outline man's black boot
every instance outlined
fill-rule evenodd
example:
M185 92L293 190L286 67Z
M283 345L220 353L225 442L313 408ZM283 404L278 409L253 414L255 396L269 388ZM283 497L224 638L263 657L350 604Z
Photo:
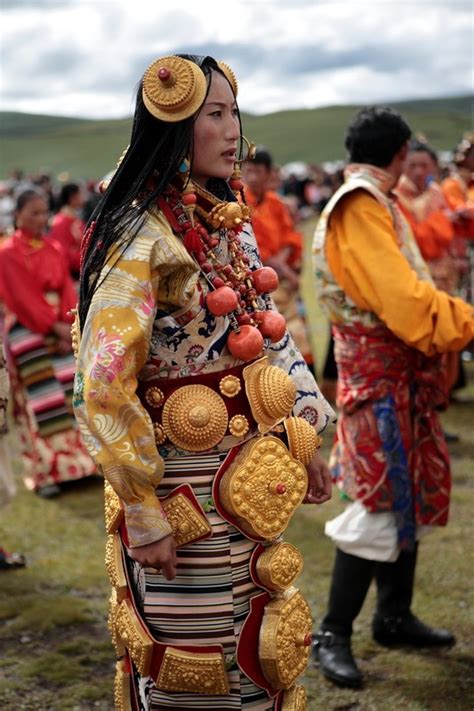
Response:
M354 658L352 654L350 637L341 636L328 631L320 631L315 635L313 643L313 654L316 661L318 662L320 670L325 677L337 684L346 687L359 688L362 684L362 675L358 668Z
M319 663L321 672L330 680L342 686L357 687L362 684L362 676L354 660L351 649L352 623L360 612L373 576L374 568L373 562L345 553L337 548L329 597L327 613L322 622L320 631L315 637L313 652L315 660Z
M375 571L377 586L377 607L372 626L373 638L380 644L384 646L408 645L416 647L451 646L456 642L454 637L448 630L430 628L418 619L411 611L417 555L417 543L413 551L401 551L397 560L393 563L377 563Z
M432 628L426 625L410 612L398 617L380 617L376 615L373 622L373 636L376 641L383 646L390 647L400 645L407 645L415 647L452 646L455 644L455 637L448 630Z

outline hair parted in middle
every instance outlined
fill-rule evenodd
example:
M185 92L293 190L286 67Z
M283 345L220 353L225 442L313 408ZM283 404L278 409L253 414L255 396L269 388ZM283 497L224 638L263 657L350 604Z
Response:
M184 160L188 159L190 174L193 166L193 135L194 123L207 97L212 81L212 73L219 73L226 79L234 95L237 91L237 82L231 68L211 57L186 54L173 55L197 66L205 79L205 91L199 95L202 100L193 113L185 118L165 121L152 114L144 101L143 94L144 74L138 86L130 143L102 198L90 219L89 225L95 221L94 230L84 255L80 287L79 312L80 323L83 327L91 299L100 282L100 273L107 259L116 254L116 261L134 238L146 217L147 212L158 199L175 176ZM153 175L153 186L148 185ZM240 112L238 117L241 128Z

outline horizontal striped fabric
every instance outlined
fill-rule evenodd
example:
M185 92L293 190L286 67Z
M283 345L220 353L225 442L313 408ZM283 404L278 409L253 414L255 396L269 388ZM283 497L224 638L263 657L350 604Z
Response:
M157 640L173 644L222 644L226 658L231 695L210 696L194 694L168 693L157 690L150 679L137 679L141 706L144 711L155 711L169 709L184 711L203 709L207 711L266 711L274 708L274 703L263 690L255 686L240 671L235 660L236 644L241 627L249 611L249 599L262 590L254 585L249 573L249 560L255 544L223 520L215 511L206 513L213 530L212 538L178 549L178 573L174 580L168 582L160 572L153 569L143 569L129 557L128 561L135 589L135 596L146 623ZM226 454L212 454L180 457L165 460L165 473L157 492L159 497L165 496L182 483L190 483L202 507L209 508L213 478Z

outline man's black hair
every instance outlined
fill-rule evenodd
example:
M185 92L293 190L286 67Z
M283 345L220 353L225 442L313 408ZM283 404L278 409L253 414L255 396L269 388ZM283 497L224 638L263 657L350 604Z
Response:
M349 125L345 137L345 146L349 153L349 160L353 163L363 163L373 165L381 168L388 166L396 155L411 137L411 129L398 112L386 107L367 107L358 112Z
M268 169L266 170L271 170L273 166L273 161L272 157L270 153L265 147L260 146L257 147L254 159L252 161L253 164L263 165Z

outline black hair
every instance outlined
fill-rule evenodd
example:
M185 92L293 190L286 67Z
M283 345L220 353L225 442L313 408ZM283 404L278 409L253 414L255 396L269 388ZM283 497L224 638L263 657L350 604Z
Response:
M83 327L93 294L99 285L100 274L107 258L117 254L117 262L122 252L132 243L146 216L147 212L157 201L176 174L184 159L188 156L192 173L193 141L193 126L199 111L193 116L178 122L166 122L154 117L145 107L142 97L142 79L137 88L136 103L129 146L102 198L93 212L88 226L95 222L93 233L82 257L83 261L80 285L79 312L80 323ZM214 58L183 54L177 55L199 65L208 83L205 100L210 88L212 72L218 72L227 79ZM153 175L153 186L148 185Z
M80 190L80 186L76 183L67 183L62 186L59 197L59 208L69 204L71 197L77 194Z
M438 165L438 157L436 153L427 143L418 140L410 141L409 147L409 151L419 153L423 152L429 155L436 165Z
M401 116L395 111L387 107L367 107L358 112L347 128L345 139L345 146L349 153L350 162L368 164L383 168L389 165L396 155L411 137L411 129Z
M273 168L273 159L271 154L266 148L262 146L258 146L256 149L255 156L252 160L252 164L260 165L264 165L269 171Z
M23 191L18 195L16 199L15 212L19 212L31 201L36 199L40 199L47 203L47 199L43 192L33 189L28 189Z

